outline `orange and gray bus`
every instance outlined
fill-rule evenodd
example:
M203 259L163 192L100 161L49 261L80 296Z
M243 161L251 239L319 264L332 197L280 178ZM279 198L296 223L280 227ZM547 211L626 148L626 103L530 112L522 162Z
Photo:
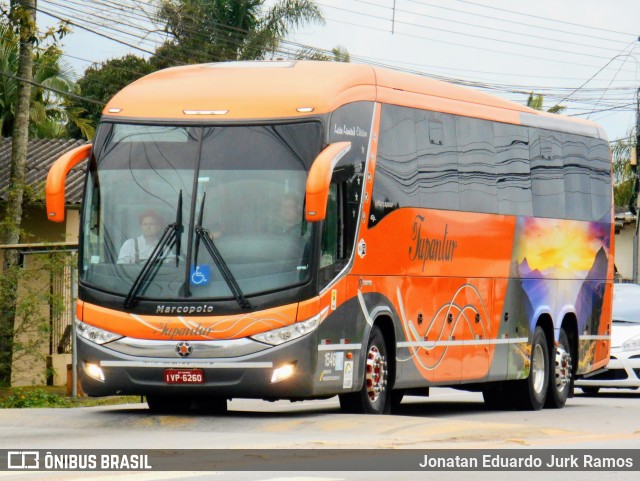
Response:
M87 168L79 242L79 283L76 322L78 365L83 391L92 396L143 394L152 410L168 411L200 406L223 412L231 398L306 400L337 396L345 412L388 413L407 395L428 395L430 387L445 386L482 392L486 403L495 407L534 409L562 407L572 392L574 378L603 367L609 359L614 248L610 151L604 130L594 123L537 111L490 95L422 77L366 65L281 61L277 62L235 62L178 67L149 74L120 91L106 105L93 143L64 155L52 166L47 183L47 211L52 222L65 220L64 181L69 170L86 158Z

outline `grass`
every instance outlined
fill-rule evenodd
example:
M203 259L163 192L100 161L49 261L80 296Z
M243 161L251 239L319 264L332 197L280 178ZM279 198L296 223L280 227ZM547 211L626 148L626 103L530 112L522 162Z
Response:
M66 386L34 386L32 387L22 387L0 388L0 408L49 408L54 407L58 408L81 407L122 404L137 403L141 402L141 396L113 396L98 398L91 398L86 396L73 398L66 395Z

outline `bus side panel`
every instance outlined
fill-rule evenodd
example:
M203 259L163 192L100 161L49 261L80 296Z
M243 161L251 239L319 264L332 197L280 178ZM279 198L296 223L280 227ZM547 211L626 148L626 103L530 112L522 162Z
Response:
M489 343L492 336L493 323L492 308L492 283L491 279L430 278L408 277L405 297L406 318L402 320L404 333L411 343L420 345L411 345L411 352L421 376L433 383L453 384L471 380L481 380L486 378L492 354Z

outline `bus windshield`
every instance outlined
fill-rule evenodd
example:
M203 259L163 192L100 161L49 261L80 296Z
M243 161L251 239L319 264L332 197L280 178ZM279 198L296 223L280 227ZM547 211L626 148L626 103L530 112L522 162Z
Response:
M322 128L319 122L242 126L179 126L103 123L98 132L90 165L83 218L80 279L87 286L136 299L230 299L280 290L307 282L309 278L310 249L313 226L304 221L303 203L308 169L322 148Z

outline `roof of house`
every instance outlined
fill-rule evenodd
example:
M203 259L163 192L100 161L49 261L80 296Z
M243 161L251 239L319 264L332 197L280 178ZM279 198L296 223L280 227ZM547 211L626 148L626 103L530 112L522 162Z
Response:
M26 180L28 186L38 189L43 189L50 166L64 153L85 143L85 140L71 139L33 139L29 141L28 148ZM6 201L9 184L11 162L12 138L0 138L0 200ZM66 182L66 204L80 204L84 182L84 176L86 168L86 162L82 162L69 173Z

